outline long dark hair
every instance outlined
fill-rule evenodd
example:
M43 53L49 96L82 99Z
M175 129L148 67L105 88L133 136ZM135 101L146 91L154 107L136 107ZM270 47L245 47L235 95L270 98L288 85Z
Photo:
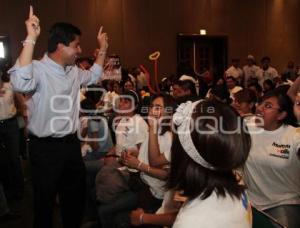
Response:
M281 90L283 89L279 87L275 89L268 92L262 97L262 101L272 97L276 97L280 108L279 112L280 111L281 112L285 111L287 113L286 117L282 120L282 123L286 125L290 125L296 127L298 127L297 120L294 114L293 109L293 103L289 96L287 95L285 90Z
M160 135L164 135L167 131L171 131L171 122L172 118L171 118L177 107L177 103L176 103L174 98L170 95L165 93L161 93L154 95L151 100L151 105L153 101L158 98L163 98L164 108L165 113L167 113L167 117L162 120L162 123L163 125L161 129Z
M171 189L182 191L184 196L193 199L199 196L203 199L209 197L214 190L218 196L223 196L227 193L240 199L245 187L239 184L233 170L244 165L249 153L251 145L251 139L244 122L233 108L217 100L205 100L197 105L191 118L195 121L195 127L190 132L193 143L198 153L217 170L212 170L205 168L193 160L184 150L179 140L179 136L175 133L171 150L171 168L170 175L167 186ZM218 130L211 134L204 133L202 132L211 130L211 126ZM228 133L228 131L236 131L237 132ZM212 118L219 121L212 121Z

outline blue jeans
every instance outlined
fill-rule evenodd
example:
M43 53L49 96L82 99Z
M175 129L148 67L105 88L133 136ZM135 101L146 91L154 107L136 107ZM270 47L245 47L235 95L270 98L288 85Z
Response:
M289 228L299 228L300 226L300 205L282 205L277 207L265 210L263 211L270 215L283 225L288 227Z

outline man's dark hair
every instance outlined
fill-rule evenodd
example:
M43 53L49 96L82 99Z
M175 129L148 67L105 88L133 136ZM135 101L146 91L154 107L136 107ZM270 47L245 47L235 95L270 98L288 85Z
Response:
M248 84L249 85L246 87L250 88L248 87L253 87L257 90L256 91L260 93L261 91L262 93L262 89L261 85L256 82Z
M68 23L60 22L59 23L55 23L51 28L49 32L48 43L48 53L52 53L57 49L57 45L60 43L64 44L64 45L68 46L70 42L74 41L76 37L76 35L80 37L81 33L80 29L73 25Z
M262 56L261 62L268 61L270 62L271 60L272 59L268 56L264 56L263 58Z
M243 119L238 117L238 113L230 106L215 100L207 100L198 104L195 108L192 118L196 126L191 128L190 134L194 145L198 153L208 162L216 168L216 170L212 170L205 168L196 162L186 153L181 144L177 134L174 135L171 151L171 167L170 176L168 182L168 188L182 191L183 195L187 197L191 200L199 196L203 199L207 198L215 191L218 196L225 197L226 193L239 199L244 191L244 186L240 185L233 171L234 170L244 165L249 153L251 145L251 139L249 133L245 130L247 128ZM203 133L203 131L210 131L211 127L217 129L214 133L208 134ZM188 132L178 132L178 134L185 134ZM210 118L218 119L217 123Z
M180 80L177 82L177 86L178 85L184 90L189 90L191 94L189 95L197 96L196 88L195 83L190 80Z

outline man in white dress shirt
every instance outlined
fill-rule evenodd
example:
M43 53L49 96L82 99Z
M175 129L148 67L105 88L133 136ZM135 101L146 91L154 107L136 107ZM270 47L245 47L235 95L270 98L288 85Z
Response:
M30 7L29 17L26 21L27 36L23 43L23 48L15 65L10 71L13 89L24 93L29 92L33 94L28 103L28 128L30 140L29 147L34 195L34 228L51 228L53 208L55 197L58 193L63 227L74 228L80 227L84 205L85 187L85 170L81 155L79 140L76 133L79 121L79 93L81 85L88 85L96 82L103 72L103 64L108 46L106 33L102 33L102 26L97 37L100 50L93 66L88 70L83 70L75 66L75 60L81 52L80 41L81 31L76 27L67 23L55 23L49 31L48 44L48 51L40 61L32 60L35 44L40 34L39 19L33 13L32 7Z
M235 78L238 82L240 85L243 79L243 72L241 68L239 67L240 61L239 59L232 59L232 64L225 72L225 76L227 77L231 76Z
M274 68L275 67L270 66L271 60L271 58L267 56L266 56L261 59L261 68L258 72L259 83L262 85L265 80L269 79L273 81L274 78L279 77L278 71Z
M254 56L252 55L248 55L246 59L247 64L243 67L244 81L244 87L247 87L249 83L253 79L257 79L258 75L258 72L260 68L256 65Z

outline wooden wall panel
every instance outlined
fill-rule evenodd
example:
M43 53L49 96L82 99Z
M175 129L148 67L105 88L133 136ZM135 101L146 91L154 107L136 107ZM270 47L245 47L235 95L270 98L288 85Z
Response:
M97 25L97 20L96 1L94 0L83 1L81 0L65 0L66 4L66 21L71 23L79 27L82 33L81 40L81 47L83 52L82 55L86 56L93 55L94 49L98 47L97 38L96 39L99 28L99 25Z
M202 0L150 0L84 0L45 0L41 1L35 0L0 0L0 9L1 17L5 19L0 21L0 35L10 35L12 55L15 60L21 48L20 41L25 38L25 29L24 22L28 14L28 2L33 2L37 15L41 18L42 34L36 46L35 56L41 56L46 48L47 31L52 24L57 21L68 21L79 26L83 33L82 39L83 55L89 55L97 45L96 36L100 25L104 25L105 29L109 34L110 53L116 53L121 56L123 64L130 67L142 63L151 69L151 64L148 59L148 54L155 50L161 50L159 66L160 75L167 75L175 72L176 66L176 33L199 33L200 28L206 28L209 35L228 35L229 58L238 57L243 60L248 53L253 54L258 60L265 55L270 55L274 66L281 70L290 58L300 65L300 29L298 24L299 20L300 1L292 0Z
M97 0L96 11L98 28L101 24L102 25L104 26L104 30L108 33L109 37L109 52L112 53L119 54L122 58L124 54L124 52L128 49L124 46L124 42L123 19L123 1L121 0L100 0L102 1Z

